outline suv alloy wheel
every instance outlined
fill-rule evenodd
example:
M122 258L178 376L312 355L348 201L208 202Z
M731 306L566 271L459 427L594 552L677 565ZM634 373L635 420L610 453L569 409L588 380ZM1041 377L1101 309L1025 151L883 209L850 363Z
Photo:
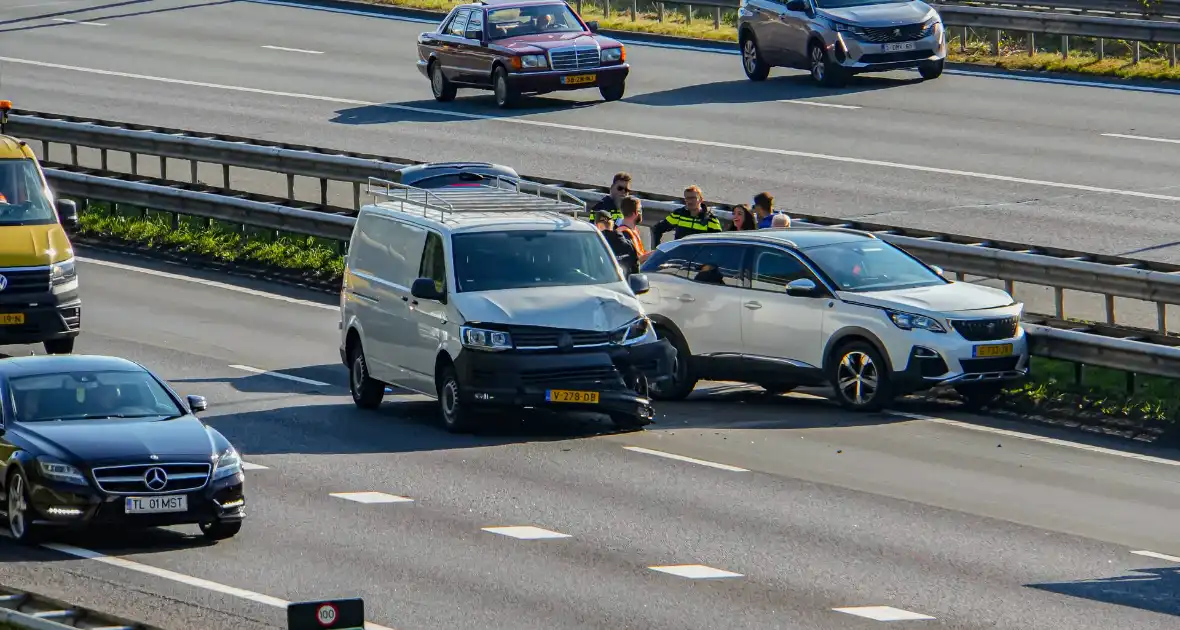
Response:
M750 80L757 81L763 81L768 77L770 70L770 66L760 57L757 43L755 37L751 34L742 33L741 50L743 68L745 73Z
M843 407L855 411L877 411L891 401L888 366L874 346L864 341L854 341L840 347L834 355L830 370L830 379L836 399Z

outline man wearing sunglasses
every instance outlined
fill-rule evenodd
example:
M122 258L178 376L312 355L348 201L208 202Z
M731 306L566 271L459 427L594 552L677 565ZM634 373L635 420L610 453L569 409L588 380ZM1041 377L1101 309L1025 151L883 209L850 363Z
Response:
M631 175L625 172L619 172L614 176L609 194L603 197L591 210L608 212L616 225L622 222L623 217L621 206L622 199L630 194L632 179Z

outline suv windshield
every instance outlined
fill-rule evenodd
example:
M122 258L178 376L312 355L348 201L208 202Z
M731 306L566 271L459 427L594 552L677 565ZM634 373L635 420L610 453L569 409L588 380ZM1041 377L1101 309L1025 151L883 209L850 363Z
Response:
M888 243L878 240L864 240L839 243L809 248L802 250L841 291L862 292L892 290L944 284L946 280L909 255Z
M457 292L484 291L536 287L594 285L618 282L622 280L612 254L599 233L587 231L510 231L463 233L452 236Z
M151 375L145 372L127 371L77 371L52 374L14 377L8 380L9 398L14 409L15 421L24 423L50 421L125 418L173 417L187 414Z
M488 10L488 25L491 39L500 39L528 35L556 33L581 32L585 30L581 22L567 4L562 2L552 4Z
M34 162L28 159L0 159L0 225L26 225L49 224L57 222L56 214L46 195L44 185Z

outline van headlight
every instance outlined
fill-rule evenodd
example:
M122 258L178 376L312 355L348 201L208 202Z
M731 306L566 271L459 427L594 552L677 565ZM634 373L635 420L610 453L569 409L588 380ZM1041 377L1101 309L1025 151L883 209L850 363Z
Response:
M241 465L242 461L240 455L236 449L231 446L220 455L217 459L212 479L217 480L234 475L242 471Z
M72 257L68 259L51 265L51 283L55 286L65 284L77 278L75 259Z
M936 320L926 316L895 311L887 311L889 317L896 327L905 330L924 330L936 333L946 333L945 328Z
M513 348L511 337L508 332L490 330L467 326L460 326L460 332L461 342L465 347L479 350L496 351L507 350Z
M656 340L656 335L654 329L649 319L645 316L641 316L612 332L610 339L612 344L619 345L632 345L640 343L645 343Z

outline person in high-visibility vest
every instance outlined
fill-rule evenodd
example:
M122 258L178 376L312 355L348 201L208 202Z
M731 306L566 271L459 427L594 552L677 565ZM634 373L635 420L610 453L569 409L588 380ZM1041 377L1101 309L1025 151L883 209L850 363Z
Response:
M629 195L620 202L622 221L615 229L622 234L631 242L637 253L639 264L644 261L651 255L646 249L639 231L638 227L642 220L642 208L640 199Z
M673 238L678 239L692 234L724 231L720 221L704 204L701 189L695 184L685 189L684 194L685 205L675 210L652 229L653 245L658 246L664 233L670 231L674 232Z

